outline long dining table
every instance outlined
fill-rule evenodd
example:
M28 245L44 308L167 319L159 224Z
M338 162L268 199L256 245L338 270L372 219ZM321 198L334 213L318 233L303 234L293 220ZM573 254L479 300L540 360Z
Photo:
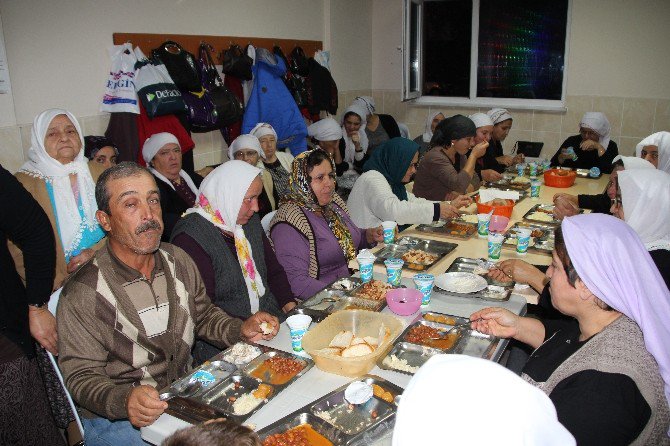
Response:
M256 430L261 429L347 383L354 379L325 372L313 366L309 371L299 378L248 419L245 424L252 426ZM490 306L500 306L522 316L526 311L526 303L537 303L537 293L529 289L521 291L515 289L507 302L490 302L481 300L438 293L434 293L429 305L421 309L465 317L480 309ZM441 241L447 241L458 244L456 248L426 271L435 275L443 273L457 257L487 257L487 240L476 235L466 240L457 239L434 233L418 232L415 225L402 232L401 236L408 235ZM574 194L598 194L603 192L609 179L609 175L604 175L597 179L576 177L575 184L569 188L557 188L541 186L540 194L537 199L526 198L517 203L513 211L508 227L521 220L526 212L534 205L540 203L551 203L554 195L559 192ZM178 429L190 426L190 423L165 412L151 425L141 429L142 438L152 444L159 445L168 436ZM550 254L529 252L522 256L511 249L502 249L501 260L519 258L536 265L548 265L551 260ZM283 322L277 336L271 340L258 343L287 352L292 352L289 328ZM380 368L376 365L369 373L383 378L403 388L409 383L410 375ZM492 355L492 360L498 361L507 345L507 341L500 342ZM412 279L414 272L403 270L402 283L408 287L414 287ZM374 278L385 280L386 272L383 265L374 265ZM398 316L405 328L417 318L416 314L408 316ZM374 443L380 445L391 445L391 432ZM358 266L355 261L349 266L354 270ZM386 308L382 311L390 314L390 309ZM384 247L379 245L373 252ZM468 211L476 212L474 207ZM306 352L300 354L310 357Z

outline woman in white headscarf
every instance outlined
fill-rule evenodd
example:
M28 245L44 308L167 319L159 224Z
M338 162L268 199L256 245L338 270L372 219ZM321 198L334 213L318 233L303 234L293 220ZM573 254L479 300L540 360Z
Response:
M345 111L342 120L342 138L339 145L342 159L348 163L350 170L354 168L360 172L364 163L367 158L366 156L369 143L365 132L366 120L366 110L359 105L354 104L348 107Z
M365 131L368 138L368 155L371 155L374 150L377 146L390 139L397 137L402 137L401 132L397 122L391 115L385 114L377 114L374 99L369 96L359 96L354 99L352 105L358 105L367 111Z
M643 158L650 162L658 169L670 174L670 132L662 131L653 134L643 139L636 147L636 156Z
M477 129L474 141L475 145L486 144L487 146L486 154L482 157L478 158L475 167L475 171L483 181L494 182L502 179L502 174L494 168L500 165L496 160L493 154L494 148L491 147L490 143L493 131L495 126L490 116L485 113L476 113L468 116L474 123Z
M53 228L56 242L56 271L53 288L58 288L66 277L93 256L95 250L102 245L101 241L105 235L95 217L97 206L95 198L95 182L104 169L101 164L89 163L84 154L84 141L79 123L71 113L62 109L48 109L35 117L31 133L31 145L28 155L28 160L17 173L16 177L46 212ZM23 257L19 248L10 243L9 245L18 273L25 279Z
M669 288L670 288L670 225L668 221L670 214L670 175L660 170L653 171L637 169L626 170L618 173L617 182L618 186L617 195L612 201L611 211L613 215L626 221L637 233L646 247Z
M508 136L513 124L513 118L511 114L507 109L501 108L493 108L486 113L490 118L494 125L491 135L490 145L485 158L483 168L496 170L497 172L502 173L506 167L522 162L524 158L523 154L518 154L514 157L504 154L502 143Z
M431 445L444 444L488 444L518 446L566 446L575 445L575 438L559 423L553 403L543 392L524 381L514 373L491 361L464 355L436 355L428 360L411 379L401 398L398 408L392 442L393 446ZM441 409L457 402L457 408L446 413Z
M285 272L279 263L261 225L258 213L258 198L262 191L261 170L240 160L231 160L214 169L202 182L196 204L188 210L175 226L171 242L185 250L194 260L203 279L207 293L213 303L232 316L245 320L260 311L270 314L277 318L284 319L284 312L289 311L295 304ZM196 359L200 361L208 359L220 350L206 343L197 343L195 353Z
M172 133L162 132L153 135L146 140L142 148L142 154L144 161L155 178L160 195L164 230L161 240L168 243L173 227L177 221L186 210L194 205L202 178L197 173L191 176L182 169L182 154L178 139Z
M289 183L292 162L294 157L289 153L281 151L277 151L277 135L273 127L267 123L259 123L251 130L250 134L258 138L261 147L261 151L264 155L256 166L265 170L262 175L264 185L271 180L271 192L274 205L271 209L276 209L281 198L290 192ZM264 187L265 192L267 195L267 188Z
M611 125L605 115L599 112L586 112L579 123L580 134L572 136L566 139L551 160L551 164L574 168L589 169L596 167L603 173L611 173L613 160L618 154L618 148L616 143L610 140Z
M430 148L430 142L434 133L435 129L440 122L446 118L445 114L441 111L437 110L438 111L433 111L428 114L423 134L415 138L414 141L419 144L419 160Z
M339 147L340 141L343 136L343 131L340 125L332 118L325 118L311 124L307 129L309 135L313 140L317 147L322 149L332 157L335 163L337 177L341 176L349 169L349 165L344 159Z
M243 161L253 166L261 168L261 177L263 185L263 190L259 197L259 214L261 218L276 209L278 205L277 197L275 193L273 177L269 171L265 169L261 161L266 159L266 156L257 137L251 134L242 134L235 139L230 145L228 149L228 156L230 160L238 160Z

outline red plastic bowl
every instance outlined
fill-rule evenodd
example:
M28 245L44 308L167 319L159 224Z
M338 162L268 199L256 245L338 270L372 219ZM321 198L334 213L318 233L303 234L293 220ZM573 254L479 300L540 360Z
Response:
M419 290L411 288L399 288L391 290L386 293L386 299L388 306L392 312L398 315L407 316L416 313L419 309L421 305L423 295Z
M570 187L574 184L577 175L575 171L572 171L560 169L552 169L544 172L544 180L545 186L560 188L566 188ZM561 173L559 176L559 172Z
M515 200L503 200L509 204L506 205L492 206L485 204L479 202L479 196L477 196L475 200L476 200L477 208L478 213L482 213L487 214L493 209L493 215L499 215L511 218L512 213L515 205Z

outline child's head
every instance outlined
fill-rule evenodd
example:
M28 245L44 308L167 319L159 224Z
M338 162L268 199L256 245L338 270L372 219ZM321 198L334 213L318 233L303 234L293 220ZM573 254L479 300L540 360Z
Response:
M162 444L164 446L263 446L257 435L249 428L225 419L217 419L198 425L179 430L165 440Z

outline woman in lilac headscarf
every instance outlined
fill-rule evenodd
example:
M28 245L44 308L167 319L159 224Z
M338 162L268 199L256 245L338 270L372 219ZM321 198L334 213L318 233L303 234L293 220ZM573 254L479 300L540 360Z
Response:
M559 311L573 318L559 321L545 321L519 316L501 308L488 308L472 314L471 319L483 318L472 326L480 332L507 338L514 338L535 348L521 376L545 392L555 404L559 420L575 437L579 445L624 444L654 445L670 443L667 433L670 417L667 398L670 394L670 327L666 324L670 314L670 293L645 247L632 228L614 217L601 214L590 214L566 218L557 232L552 264L548 271L552 303Z

